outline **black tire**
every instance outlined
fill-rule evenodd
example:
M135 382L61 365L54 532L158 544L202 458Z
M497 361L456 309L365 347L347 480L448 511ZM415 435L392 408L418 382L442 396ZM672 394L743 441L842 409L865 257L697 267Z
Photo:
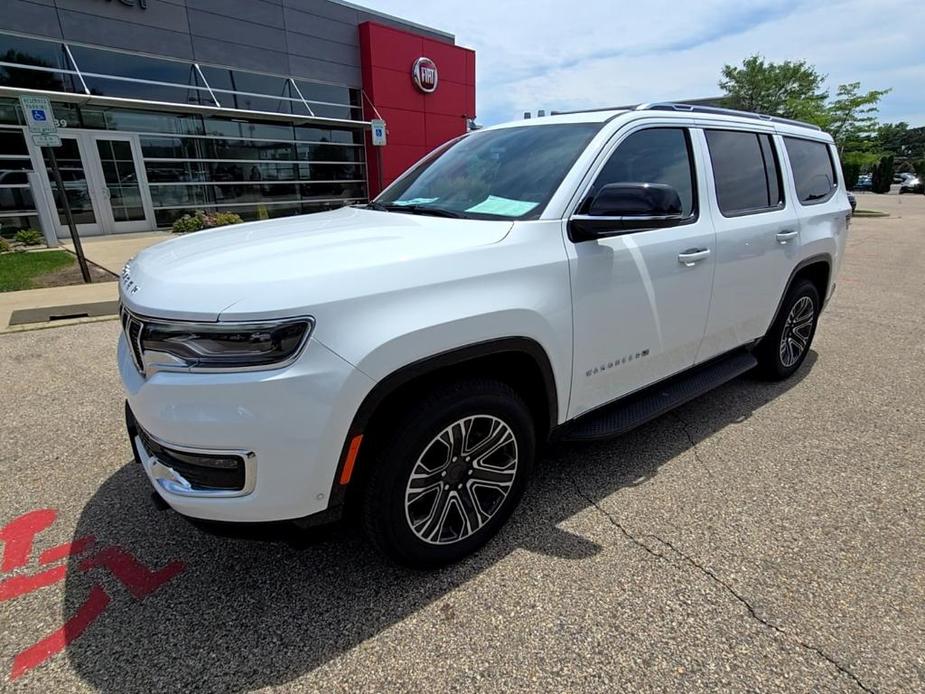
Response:
M814 284L808 280L798 280L789 290L773 323L755 351L755 355L759 363L757 370L759 375L769 380L784 380L797 371L808 353L816 330L821 303L819 293ZM807 305L811 311L811 317L807 321L805 312ZM789 345L783 344L786 338Z
M514 390L502 382L486 379L471 379L444 385L421 398L388 425L389 432L380 432L365 487L361 512L366 533L377 549L396 562L413 567L433 567L459 560L487 542L507 520L523 493L534 459L536 446L534 425L528 407ZM478 443L484 433L483 451L496 450L480 459ZM432 511L438 507L445 509L442 524ZM458 455L454 458L452 453L469 452L472 456ZM508 459L514 454L513 471ZM429 489L424 494L417 485ZM434 534L434 521L439 526Z

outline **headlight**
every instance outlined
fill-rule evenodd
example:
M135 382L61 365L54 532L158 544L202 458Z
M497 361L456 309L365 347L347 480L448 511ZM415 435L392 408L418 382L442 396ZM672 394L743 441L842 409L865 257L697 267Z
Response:
M313 319L303 318L247 323L194 323L155 321L128 315L124 321L127 338L139 370L181 368L217 369L264 368L281 365L294 359L307 341L313 327Z

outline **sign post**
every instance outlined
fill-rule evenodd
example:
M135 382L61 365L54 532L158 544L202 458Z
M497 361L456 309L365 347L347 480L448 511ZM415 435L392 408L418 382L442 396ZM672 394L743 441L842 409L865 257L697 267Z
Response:
M61 203L74 246L84 283L91 283L92 280L82 246L67 196L54 149L61 146L61 141L49 99L44 97L20 96L19 101L27 122L34 144L48 153L52 174L60 197Z

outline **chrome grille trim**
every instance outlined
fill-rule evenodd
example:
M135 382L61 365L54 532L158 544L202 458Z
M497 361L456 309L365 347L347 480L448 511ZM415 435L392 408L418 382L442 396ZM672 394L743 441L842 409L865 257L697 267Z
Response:
M126 341L134 364L139 373L144 374L143 350L141 344L141 337L144 326L143 322L127 311L124 307L120 307L120 316Z

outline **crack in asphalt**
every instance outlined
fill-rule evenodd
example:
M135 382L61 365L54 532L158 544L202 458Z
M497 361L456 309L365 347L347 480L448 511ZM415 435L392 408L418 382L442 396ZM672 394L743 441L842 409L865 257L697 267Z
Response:
M759 614L749 601L730 584L721 578L713 571L684 552L671 542L655 534L647 534L642 537L652 538L668 548L692 567L718 585L745 607L749 615L763 626L783 637L791 640L801 647L817 655L834 667L841 673L851 679L860 689L869 694L875 694L876 690L866 685L855 673L818 647L804 641L796 635L775 624ZM578 495L588 503L612 525L617 528L624 537L653 557L666 561L672 562L668 556L654 550L629 530L581 488L577 481L572 476L567 475Z
M676 412L671 412L672 416L678 421L681 426L683 432L688 440L692 452L696 462L706 471L708 476L715 481L717 481L710 467L703 459L700 455L697 442L696 442L690 429L690 424Z

